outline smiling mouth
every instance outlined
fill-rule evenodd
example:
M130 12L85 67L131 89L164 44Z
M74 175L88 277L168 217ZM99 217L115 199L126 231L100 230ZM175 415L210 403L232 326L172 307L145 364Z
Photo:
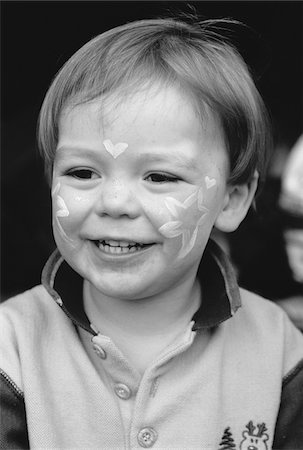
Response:
M150 244L144 244L140 243L123 241L107 240L99 240L95 242L98 248L105 253L118 255L134 253L148 248L155 244L152 243Z

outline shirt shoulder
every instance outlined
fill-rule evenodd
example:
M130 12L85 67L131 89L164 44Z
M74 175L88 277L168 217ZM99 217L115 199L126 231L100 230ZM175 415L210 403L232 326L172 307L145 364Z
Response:
M45 288L41 285L38 285L13 297L7 299L0 304L0 318L7 317L15 317L17 318L19 314L23 314L28 313L31 317L42 308L40 308L44 303L47 307L50 297ZM27 319L27 315L23 318ZM47 303L44 302L47 301Z
M256 346L259 345L266 348L270 355L281 358L283 378L287 378L297 365L302 363L303 359L303 335L299 329L293 324L283 309L278 305L273 302L241 288L240 290L242 303L242 306L235 315L245 328L247 334L254 337Z
M0 370L4 373L17 385L20 390L23 390L21 372L22 360L25 348L29 349L35 346L38 341L40 342L46 328L50 322L60 314L60 309L41 284L33 288L7 300L0 304Z

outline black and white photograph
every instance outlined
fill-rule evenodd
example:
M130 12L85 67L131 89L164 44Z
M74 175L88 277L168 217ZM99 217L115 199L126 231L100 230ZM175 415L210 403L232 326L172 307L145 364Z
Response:
M147 448L162 450L303 450L303 1L15 1L1 0L1 290L0 317L0 449L97 450L127 450Z

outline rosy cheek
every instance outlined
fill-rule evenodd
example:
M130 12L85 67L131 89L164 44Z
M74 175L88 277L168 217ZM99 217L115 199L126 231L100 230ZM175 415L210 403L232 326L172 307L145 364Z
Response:
M55 234L59 235L64 241L74 246L75 246L75 241L73 238L75 231L79 231L82 217L83 215L83 209L85 209L86 202L84 197L78 196L73 197L65 192L64 191L59 182L52 191L53 211L53 223Z
M209 211L210 214L214 214L216 211L217 200L219 192L219 184L216 178L207 176L205 176L203 182L199 188L198 199L198 208L206 207Z
M207 176L201 186L197 188L187 197L181 201L171 196L165 197L164 202L165 206L169 213L169 220L161 225L157 230L166 238L179 238L181 241L181 246L178 254L178 258L184 258L194 247L199 233L200 227L204 225L207 230L214 214L211 210L217 191L217 182L215 178L211 178Z
M66 219L70 216L70 212L62 195L60 192L61 187L59 182L55 187L52 192L53 214L53 223L54 231L55 235L59 235L61 239L68 243L73 244L73 240L69 237L65 230L65 225Z

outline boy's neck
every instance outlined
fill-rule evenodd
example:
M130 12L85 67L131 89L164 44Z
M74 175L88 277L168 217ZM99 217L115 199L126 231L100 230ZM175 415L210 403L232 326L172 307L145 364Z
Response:
M123 300L106 296L96 289L87 281L84 282L84 308L88 317L92 321L94 326L103 334L107 335L115 341L121 337L147 340L165 336L179 334L189 323L193 315L200 306L200 287L198 281L194 279L189 281L155 296L138 300Z

